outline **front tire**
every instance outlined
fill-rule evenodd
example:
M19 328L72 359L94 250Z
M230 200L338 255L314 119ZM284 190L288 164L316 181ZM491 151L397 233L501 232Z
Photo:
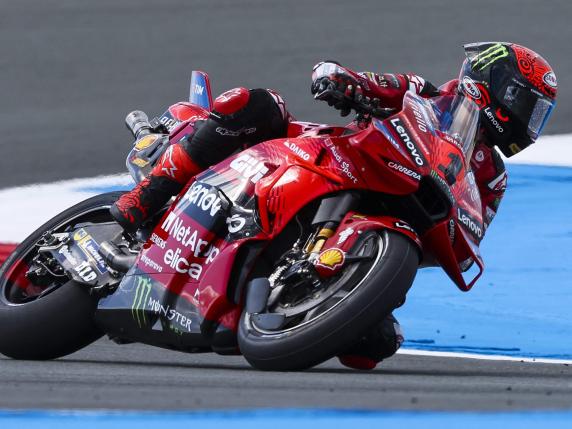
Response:
M93 323L93 317L97 304L97 299L82 285L70 280L62 283L49 286L32 284L25 276L29 261L33 258L37 242L45 231L61 232L80 222L103 222L112 220L109 214L109 208L120 196L122 192L113 192L96 196L71 207L44 224L23 241L0 268L0 353L15 359L40 360L53 359L70 354L93 342L104 334Z
M296 328L274 332L264 332L257 328L246 311L242 315L239 326L238 339L240 350L249 363L257 369L282 371L308 369L334 356L351 344L362 334L386 317L402 301L412 284L419 265L419 252L415 244L400 234L390 231L372 231L366 234L379 240L378 254L372 266L367 268L367 272L338 304L331 311L327 311L321 316Z

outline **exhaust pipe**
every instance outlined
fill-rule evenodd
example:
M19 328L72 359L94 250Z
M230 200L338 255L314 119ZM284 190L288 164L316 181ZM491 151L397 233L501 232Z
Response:
M147 114L141 111L135 110L137 111L133 111L127 115L125 120L127 128L129 129L135 138L137 140L144 136L153 132L153 128L150 123Z
M125 273L134 265L137 257L137 255L127 255L120 250L116 245L111 242L105 241L100 244L99 252L108 266L115 270L120 272Z

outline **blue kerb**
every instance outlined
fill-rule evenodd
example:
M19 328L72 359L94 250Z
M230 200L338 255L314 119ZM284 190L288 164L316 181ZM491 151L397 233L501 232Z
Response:
M547 427L551 429L569 428L572 421L572 412L526 412L504 413L446 412L416 412L312 410L258 410L251 411L177 412L58 412L50 411L0 412L0 423L3 429L21 428L32 429L40 428L45 429L56 428L63 429L79 427L83 429L100 428L120 428L125 429L175 425L192 425L197 428L206 429L225 427L231 425L233 429L254 429L271 427L277 429L308 428L315 429L339 427L343 425L357 425L361 428L399 427L433 429L453 428L458 429L460 423L464 429L482 429L482 427L496 427L526 429L535 429Z

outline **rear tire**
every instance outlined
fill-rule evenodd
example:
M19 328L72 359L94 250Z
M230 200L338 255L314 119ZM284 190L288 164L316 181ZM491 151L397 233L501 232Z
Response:
M241 317L238 333L238 339L240 350L249 363L257 369L281 371L300 370L307 369L333 357L355 341L363 333L378 323L402 301L412 284L419 265L419 252L415 244L400 234L390 231L372 231L383 243L381 254L362 281L333 310L322 315L310 323L286 332L269 333L260 331L252 323L246 310Z
M92 213L105 218L111 205L118 199L122 192L113 192L95 196L68 209L41 226L16 248L0 269L0 353L15 359L40 360L53 359L73 353L98 339L104 334L94 325L93 317L97 304L97 298L90 295L85 286L71 280L64 283L52 291L27 302L18 302L10 298L10 288L17 288L15 281L26 281L22 276L23 271L17 264L23 264L34 250L35 244L45 231L60 231L79 218L84 219Z

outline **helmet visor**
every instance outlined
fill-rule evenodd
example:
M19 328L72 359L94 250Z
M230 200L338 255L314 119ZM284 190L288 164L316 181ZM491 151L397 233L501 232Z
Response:
M555 101L535 91L512 82L506 88L504 95L501 99L502 104L523 124L527 126L527 133L531 140L535 141L542 131L555 106Z

